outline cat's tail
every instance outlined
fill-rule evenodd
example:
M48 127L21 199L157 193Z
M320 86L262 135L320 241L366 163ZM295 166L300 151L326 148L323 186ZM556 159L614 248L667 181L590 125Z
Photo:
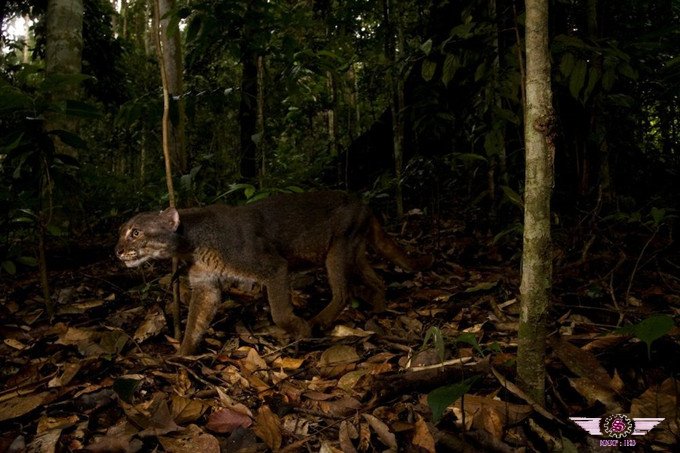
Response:
M424 254L413 256L409 256L400 245L385 232L377 218L372 216L370 222L370 230L369 235L371 244L373 248L395 264L407 271L414 272L428 268L433 264L434 260L432 256Z

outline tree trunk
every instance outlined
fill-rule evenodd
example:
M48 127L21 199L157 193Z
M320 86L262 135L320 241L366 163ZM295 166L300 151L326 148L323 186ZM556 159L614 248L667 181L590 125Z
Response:
M525 0L526 10L526 71L525 138L525 189L523 254L522 258L521 301L517 367L520 384L526 392L532 396L537 403L544 404L546 315L550 298L552 270L550 228L550 201L553 178L554 139L553 135L554 119L550 81L550 57L548 43L548 0Z
M175 8L175 0L158 0L160 24L160 47L166 68L167 86L169 93L171 106L170 139L169 145L173 168L181 174L186 174L188 170L188 158L186 153L184 132L185 124L185 116L184 101L182 97L184 92L182 54L180 35L178 23L175 23L174 29L170 31L170 17L166 15Z
M395 201L398 218L403 216L402 171L403 167L404 141L405 130L403 112L404 114L404 89L399 68L400 53L403 52L404 41L403 32L396 5L397 0L383 0L383 8L386 33L385 44L385 52L390 65L390 75L391 101L390 105L392 117L393 149L395 176ZM395 33L398 38L399 50L395 44Z
M264 56L260 55L257 60L257 134L258 138L256 144L256 155L259 160L260 174L259 173L260 187L262 187L266 173L266 159L265 152L266 148L265 143L265 97Z
M48 77L56 74L73 75L81 73L81 59L83 44L82 32L84 11L82 0L48 0L47 13L45 71ZM46 130L66 130L72 132L76 131L77 122L73 119L58 113L53 113L46 117ZM59 92L51 93L52 100L57 102L80 98L80 83L72 81L60 86ZM75 149L62 143L56 136L54 140L57 153L68 155L74 158L78 157Z

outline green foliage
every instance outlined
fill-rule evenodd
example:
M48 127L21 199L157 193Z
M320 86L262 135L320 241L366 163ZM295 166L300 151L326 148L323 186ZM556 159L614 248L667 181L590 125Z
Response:
M232 184L227 192L217 197L218 199L233 193L242 192L245 199L246 204L269 197L276 194L291 193L301 193L305 191L301 188L296 186L289 186L281 188L261 188L259 189L250 184L244 183Z
M438 357L440 362L443 362L445 358L445 346L443 336L441 331L438 327L434 326L427 331L424 341L423 339L423 348L427 346L428 342L431 340L433 344Z
M476 375L456 384L440 387L430 392L427 397L428 404L433 414L433 422L438 423L441 419L445 410L452 404L459 399L470 390L479 377Z
M653 342L665 335L668 334L675 325L672 317L668 315L661 314L657 315L654 315L636 324L627 326L617 330L618 333L626 333L634 336L646 344L648 357L651 357L651 346Z

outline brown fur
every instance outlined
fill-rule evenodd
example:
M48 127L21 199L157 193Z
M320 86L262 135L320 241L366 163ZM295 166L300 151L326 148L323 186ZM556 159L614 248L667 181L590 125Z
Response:
M160 213L140 213L122 226L116 250L117 256L129 267L135 267L150 259L180 258L190 263L189 276L192 293L186 329L180 353L189 354L195 351L214 316L221 294L220 285L228 278L242 278L263 283L266 287L273 320L279 326L297 337L310 336L310 324L293 313L289 292L289 273L296 268L325 265L333 299L310 323L329 326L342 310L353 293L370 302L376 311L384 310L384 285L365 257L367 244L404 269L413 271L431 265L432 257L411 258L386 234L368 207L349 195L340 192L328 191L275 196L249 205L234 207L220 205L178 210L170 208Z

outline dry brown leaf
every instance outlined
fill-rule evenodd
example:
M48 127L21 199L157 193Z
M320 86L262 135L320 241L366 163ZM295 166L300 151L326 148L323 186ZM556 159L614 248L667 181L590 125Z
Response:
M38 407L50 403L56 396L50 392L42 392L27 395L19 396L9 399L0 403L0 421L9 420L27 414Z
M95 308L102 306L106 301L99 299L93 299L91 300L86 300L78 302L65 304L58 307L57 312L59 315L80 314L84 313L89 310Z
M239 361L247 371L253 372L259 370L264 370L268 369L267 363L261 358L257 351L253 348L244 346L238 349L239 352L245 352L246 354L245 358L244 358Z
M302 418L296 414L288 414L282 417L282 430L295 436L304 437L309 434L310 423L308 419Z
M429 427L423 418L418 414L416 414L415 430L413 435L412 444L421 450L429 453L433 453L436 451L435 446L435 439Z
M340 338L349 337L366 337L370 336L374 334L374 332L360 329L356 328L352 328L344 325L336 325L329 335L332 337Z
M88 329L84 329L73 327L68 327L64 333L59 335L59 337L55 343L63 345L79 345L83 343L90 343L96 340L100 336L100 332L98 332Z
M11 338L6 338L2 341L10 347L17 350L23 350L27 348L27 345L15 339Z
M612 334L608 335L597 337L585 345L580 349L588 351L607 349L610 349L628 340L628 336L622 335Z
M343 420L340 425L339 434L339 438L338 438L341 448L344 453L355 453L357 451L352 442L352 439L356 439L359 437L359 433L353 425L346 420Z
M506 423L506 417L496 408L489 405L485 405L477 412L473 415L473 427L481 430L485 432L494 439L501 440L503 436Z
M396 452L398 447L396 440L396 436L392 433L387 425L376 417L370 414L362 414L362 417L367 421L371 428L377 435L381 442L391 450Z
M48 384L49 388L61 387L67 385L76 375L81 368L83 363L81 362L76 362L72 363L64 363L63 367L63 371L61 375L50 380Z
M342 417L352 415L362 407L361 403L354 398L345 397L340 399L332 401L321 401L318 403L321 410L325 413L329 413L339 417Z
M161 333L166 324L165 316L161 308L157 306L155 306L148 311L143 322L136 330L133 336L133 340L138 343L140 343Z
M32 441L25 447L24 453L54 453L62 431L61 429L52 429L41 433L34 437Z
M343 451L336 448L326 441L323 441L319 450L319 453L344 453Z
M359 423L359 445L358 450L362 452L367 451L370 447L370 439L371 435L369 425L364 421Z
M639 397L634 399L631 404L630 415L634 417L663 417L669 419L674 419L678 417L677 382L670 377L657 386L651 386Z
M252 424L252 418L241 412L239 412L230 408L222 408L210 414L210 415L205 426L209 430L220 433L229 433L233 431L237 428L249 428Z
M339 379L337 384L338 388L342 389L350 393L362 377L370 373L372 371L365 368L363 369L355 370L345 374Z
M287 370L296 370L300 368L304 362L304 358L281 357L277 357L272 363L272 367L279 368Z
M504 419L504 424L518 424L531 414L534 411L530 405L523 405L511 403L489 397L481 396L470 394L466 394L463 399L462 403L466 412L474 416L487 407L497 413L507 415L507 420ZM461 400L459 399L454 403L454 407L461 408Z
M254 431L256 435L266 443L268 447L274 451L280 450L282 442L281 422L278 416L272 412L268 406L264 405L259 410L256 418Z
M173 395L171 399L171 415L174 421L179 424L184 424L196 421L200 417L201 417L210 406L210 405L199 400L184 397L177 395Z
M573 379L569 379L571 386L577 391L591 404L595 403L595 401L598 401L605 405L608 411L616 413L622 411L622 407L618 401L616 393L608 387L600 384L588 378L577 378Z
M40 434L52 430L57 430L66 428L77 425L79 422L79 417L76 415L69 415L71 416L59 417L52 417L44 416L40 417L37 427L37 433Z
M321 369L321 375L328 377L333 377L338 376L354 369L356 365L354 364L360 359L356 351L353 347L345 345L334 345L322 353L318 363Z
M590 352L582 349L561 338L554 337L550 337L548 341L553 350L559 359L566 365L568 369L581 378L589 378L600 386L604 386L611 387L610 382L611 378L606 370L600 363L598 359Z
M172 452L189 452L212 453L220 453L220 445L218 440L212 435L205 432L195 424L191 424L184 430L172 437L166 436L159 436L158 438L165 451Z

